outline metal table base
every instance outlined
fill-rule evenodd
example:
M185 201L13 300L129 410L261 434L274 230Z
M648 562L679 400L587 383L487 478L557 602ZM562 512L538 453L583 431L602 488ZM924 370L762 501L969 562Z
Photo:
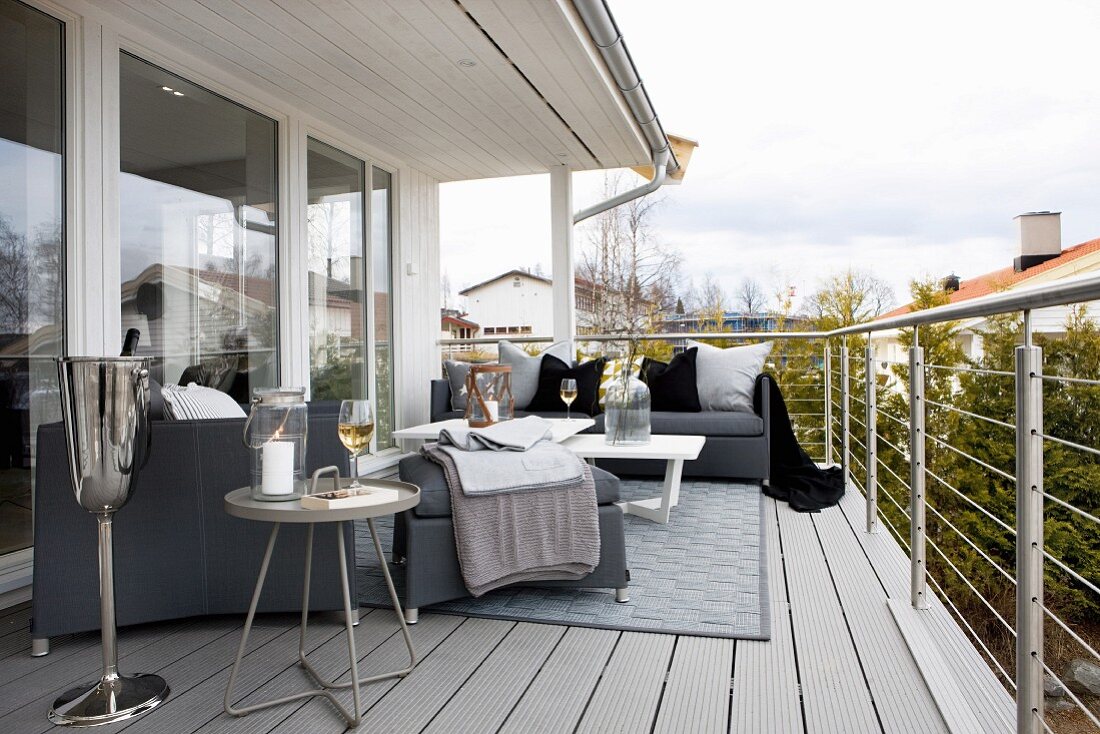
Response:
M358 660L355 644L349 578L345 550L343 522L331 522L336 529L340 573L350 667L350 679L344 682L325 680L306 658L305 642L307 633L314 523L309 524L307 530L302 606L298 654L299 663L319 687L263 702L241 707L233 707L234 689L281 524L274 522L266 548L240 642L225 693L224 710L232 716L242 716L257 710L273 707L298 700L320 696L328 699L351 727L357 726L362 719L361 686L379 680L406 676L416 665L416 654L412 641L375 527L373 518L366 518L372 540L409 655L409 665L403 669L361 678L358 674ZM334 695L332 691L352 688L354 712L349 712Z

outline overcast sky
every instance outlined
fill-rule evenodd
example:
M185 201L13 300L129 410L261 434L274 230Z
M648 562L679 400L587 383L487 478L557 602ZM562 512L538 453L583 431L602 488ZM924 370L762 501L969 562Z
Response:
M911 277L956 273L964 279L1011 264L1017 248L1011 217L1030 210L1061 210L1064 247L1100 237L1100 78L1095 39L1100 28L1100 3L1087 0L925 2L905 5L862 0L759 2L612 0L610 4L667 131L700 141L683 186L662 188L667 198L654 222L658 236L684 253L684 275L699 281L709 271L730 291L742 276L756 277L770 291L793 284L801 297L812 291L823 275L851 266L867 269L892 284L903 303ZM443 266L456 290L507 268L550 264L548 177L530 177L444 184L441 194ZM575 175L576 208L597 200L601 173Z

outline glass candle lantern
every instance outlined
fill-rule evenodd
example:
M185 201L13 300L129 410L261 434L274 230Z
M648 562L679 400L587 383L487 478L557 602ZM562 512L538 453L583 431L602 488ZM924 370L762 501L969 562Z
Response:
M260 501L288 501L298 499L305 493L306 475L305 465L308 424L308 411L305 401L305 389L298 387L285 388L258 388L254 390L250 413L244 427L243 441L250 451L251 473L251 497Z
M467 405L465 417L470 427L485 427L501 421L511 420L514 415L514 400L511 388L511 365L473 365L466 378Z

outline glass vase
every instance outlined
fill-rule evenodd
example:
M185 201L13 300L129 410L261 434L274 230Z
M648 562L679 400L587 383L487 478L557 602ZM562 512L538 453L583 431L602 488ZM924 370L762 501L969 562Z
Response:
M650 390L646 384L631 374L629 361L626 368L620 376L609 385L605 395L605 444L619 446L644 445L649 443L651 430L650 422L651 400Z

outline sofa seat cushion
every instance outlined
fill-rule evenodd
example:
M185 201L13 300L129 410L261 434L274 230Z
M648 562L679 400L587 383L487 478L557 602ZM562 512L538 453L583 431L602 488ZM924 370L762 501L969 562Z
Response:
M420 503L412 511L419 517L449 517L451 513L451 500L442 469L439 465L418 455L403 458L399 465L400 480L420 486L421 498ZM598 505L605 505L620 501L620 482L616 476L598 468L592 467Z
M710 437L758 437L763 435L763 419L754 413L735 411L706 411L694 413L654 411L651 414L651 433L657 435L700 435ZM603 433L605 428L604 423L604 415L596 416L596 425L588 433Z

